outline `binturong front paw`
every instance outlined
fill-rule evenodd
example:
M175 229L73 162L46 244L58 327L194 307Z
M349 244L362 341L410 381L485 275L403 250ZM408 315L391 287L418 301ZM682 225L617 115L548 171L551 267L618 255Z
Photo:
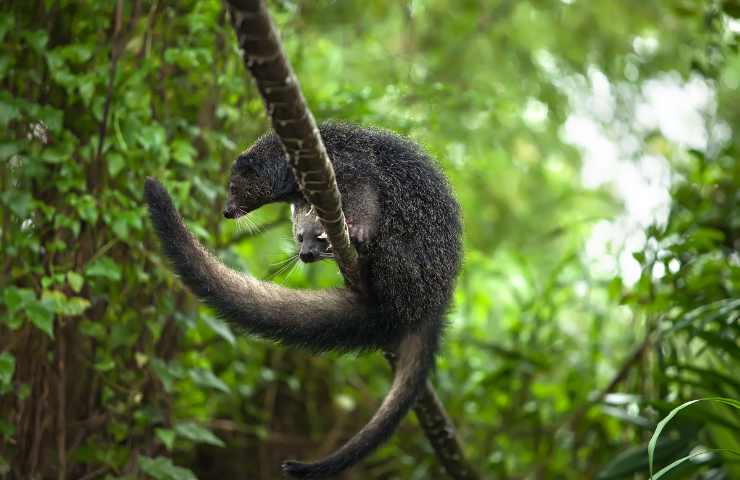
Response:
M364 246L370 239L370 233L369 228L363 225L355 225L348 221L347 223L349 232L350 240L355 244L359 246Z

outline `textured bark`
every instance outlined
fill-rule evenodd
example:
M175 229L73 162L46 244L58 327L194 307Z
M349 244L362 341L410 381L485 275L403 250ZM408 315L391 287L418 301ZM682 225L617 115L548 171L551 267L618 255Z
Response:
M425 386L416 401L415 412L418 420L427 438L434 449L437 457L448 475L455 480L472 480L480 478L478 473L465 457L453 423L447 414L430 381L428 379Z
M340 269L348 285L354 289L360 289L358 257L355 249L351 244L333 169L320 136L316 123L305 101L298 82L282 50L277 31L263 3L258 0L229 0L228 3L232 21L245 64L255 80L274 130L280 139L288 156L288 160L303 195L314 206L331 244Z
M278 34L262 0L227 0L232 20L245 65L254 78L272 124L286 151L291 168L305 197L315 208L335 253L336 261L349 286L356 289L360 288L357 254L350 242L334 172L312 115L301 92L299 84L282 50ZM458 480L478 479L479 475L467 461L455 432L455 428L428 380L416 403L415 411L421 425L439 460L450 478ZM387 358L393 367L392 355L387 355Z
M431 382L427 380L416 401L414 409L417 419L434 450L438 459L448 476L455 480L479 480L480 476L476 469L470 464L464 454L462 446L457 436L455 427L445 410ZM387 352L384 356L395 371L395 355Z

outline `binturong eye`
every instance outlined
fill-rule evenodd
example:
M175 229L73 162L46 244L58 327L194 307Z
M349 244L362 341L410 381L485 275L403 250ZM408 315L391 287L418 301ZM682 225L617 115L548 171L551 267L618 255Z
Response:
M317 236L317 239L326 241L327 239L328 241L328 237L326 232L323 232Z
M300 244L301 243L303 242L303 236L300 232L297 236L297 240Z

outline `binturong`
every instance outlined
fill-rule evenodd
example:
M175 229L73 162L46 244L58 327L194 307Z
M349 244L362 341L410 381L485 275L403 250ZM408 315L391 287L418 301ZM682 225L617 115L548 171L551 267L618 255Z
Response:
M213 256L189 233L165 189L152 178L146 181L145 196L165 253L186 285L224 318L261 337L319 352L327 351L358 352L381 350L395 354L396 363L395 375L387 396L368 423L335 452L313 463L286 461L282 469L294 478L324 478L334 476L363 459L389 438L412 406L434 364L461 260L461 223L459 209L446 179L430 157L413 142L386 131L333 122L318 127L334 169L353 243L358 247L363 284L362 293L347 288L316 290L294 290L255 279L231 270ZM277 137L272 132L262 137L234 163L229 184L229 193L224 215L234 219L272 201L293 203L294 236L301 234L303 261L315 261L332 256L328 244L315 243L304 251L304 243L325 241L309 206L305 204Z

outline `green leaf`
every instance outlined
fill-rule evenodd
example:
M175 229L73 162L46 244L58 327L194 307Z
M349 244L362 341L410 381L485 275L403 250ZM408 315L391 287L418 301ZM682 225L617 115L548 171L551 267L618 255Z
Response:
M153 358L150 364L153 370L154 370L161 381L166 391L171 392L173 384L175 380L183 378L184 374L183 368L174 361L169 363L167 363L158 358Z
M105 326L100 323L87 320L83 320L79 325L79 331L84 335L89 336L100 339L104 338L108 334Z
M174 429L177 435L198 443L204 443L222 447L225 446L224 442L207 429L193 422L182 422L175 425Z
M36 295L33 290L24 288L19 288L12 286L4 288L3 299L6 306L10 312L14 312L36 301Z
M73 271L69 271L67 274L67 282L69 283L70 287L75 293L79 293L84 283L84 277L81 275Z
M682 410L698 402L707 401L714 402L731 406L740 410L740 401L728 398L718 397L710 397L708 398L702 398L686 402L676 407L670 411L668 415L659 422L648 444L648 459L650 476L651 480L656 480L653 474L654 468L654 455L657 442L663 430L673 417L674 417ZM661 475L665 473L663 468ZM685 460L681 458L681 462Z
M48 41L48 35L46 31L42 30L36 30L34 31L24 31L22 36L24 37L27 42L36 53L42 54L44 53L44 49Z
M93 46L79 43L70 45L64 48L64 56L72 61L76 63L84 63L92 57L93 53Z
M107 153L106 160L108 171L111 177L114 177L124 169L126 163L124 157L120 154L115 152Z
M111 227L116 236L124 240L128 239L129 233L128 222L125 218L117 217L114 221Z
M42 121L46 126L50 132L55 133L61 132L63 123L64 111L45 105L38 112L37 119Z
M20 112L14 103L12 103L12 99L8 98L7 99L3 96L0 96L0 126L7 126L9 122L15 119L20 117Z
M156 428L155 432L157 436L162 442L170 452L173 448L176 435L175 431L170 429Z
M221 391L228 394L230 391L229 387L220 379L210 371L205 369L190 369L189 374L190 378L197 384L204 387L213 388Z
M52 310L46 305L40 302L34 302L26 307L26 313L34 326L35 326L47 334L50 338L54 338L53 328L54 324L54 315Z
M215 333L224 339L228 342L233 345L235 344L235 337L227 323L214 316L210 315L204 315L202 318L208 327Z
M150 125L140 130L137 136L137 139L142 147L148 151L157 152L164 146L166 137L165 131L160 125Z
M174 465L170 459L162 457L153 458L144 456L140 456L138 459L139 466L144 473L152 477L156 480L197 480L196 476L190 470Z
M2 352L0 355L0 394L6 393L11 390L13 376L15 371L15 357L9 352Z
M95 92L95 80L90 78L86 78L81 81L78 87L80 95L85 105L89 105L92 98Z
M10 190L2 194L2 200L16 216L22 219L27 218L33 207L33 198L29 192L19 192L14 190Z
M3 294L3 301L8 310L8 314L0 317L5 325L12 330L18 329L23 323L22 315L15 314L27 310L28 306L37 303L36 298L36 294L32 289L25 288L10 287L6 288Z
M0 141L0 161L6 161L16 154L20 151L20 142L10 141ZM0 103L0 110L2 107Z
M190 144L192 143L179 139L171 143L173 157L176 162L186 166L193 166L193 159L197 152L195 148Z
M102 257L87 266L85 274L91 277L103 277L115 281L119 281L121 278L121 271L119 266L110 258L106 257Z
M94 368L98 371L105 372L113 370L117 366L114 360L110 358L103 358L98 361L94 364Z
M85 195L78 198L74 203L80 218L91 224L95 223L98 218L98 214L97 201L90 195Z
M42 294L42 302L47 305L50 310L57 314L65 316L76 316L81 314L90 306L90 302L88 300L81 297L68 297L61 292L56 290L45 290Z

